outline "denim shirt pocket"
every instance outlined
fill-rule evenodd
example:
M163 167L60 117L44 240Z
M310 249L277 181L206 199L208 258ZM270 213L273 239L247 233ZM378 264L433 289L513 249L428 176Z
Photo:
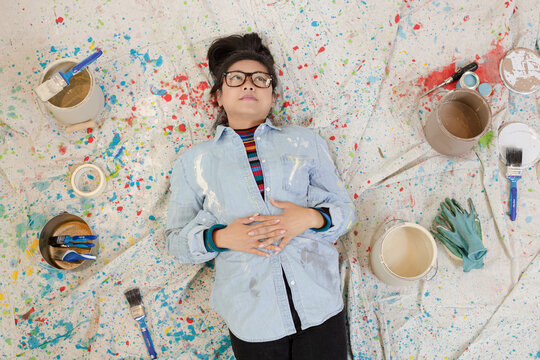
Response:
M305 155L289 154L281 155L281 162L283 174L282 179L282 185L284 190L298 196L306 196L308 187L310 182L309 178L309 174L313 161L314 160Z

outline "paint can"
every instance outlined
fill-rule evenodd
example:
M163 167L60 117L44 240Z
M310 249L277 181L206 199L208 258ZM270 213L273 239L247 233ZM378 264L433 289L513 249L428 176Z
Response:
M479 76L475 73L470 71L466 71L461 77L458 82L456 86L456 88L462 88L467 89L476 90L479 85L480 81Z
M507 52L501 60L499 64L499 71L500 77L504 85L509 89L517 93L526 95L536 92L540 87L540 56L533 50L525 48L517 48Z
M54 96L45 103L47 109L61 125L66 126L85 122L96 117L101 112L104 107L104 96L100 87L96 84L94 76L90 69L86 68L70 80L70 85L66 86L62 91ZM40 79L40 84L48 80L51 76L60 71L66 72L80 61L68 58L59 60L50 64L44 71Z
M499 128L498 141L498 150L500 159L506 166L506 148L518 148L522 150L522 168L527 168L534 165L536 161L540 158L540 138L536 132L531 127L524 123L520 122L511 122L504 124Z
M56 258L66 250L66 248L53 247L49 245L49 239L53 236L68 235L72 236L81 235L92 235L92 231L88 224L81 218L75 215L64 212L48 221L40 232L39 241L39 248L42 256L46 263L55 268L63 270L80 271L92 265L93 261L85 261L81 260L73 262L59 260ZM91 248L75 248L69 249L82 254L92 254L97 256L98 253L99 243L97 239L92 242L96 245Z
M437 107L428 117L424 128L424 132L426 139L433 149L444 155L461 155L470 151L482 136L487 132L491 125L492 113L489 105L483 96L476 91L468 89L457 89L449 92L442 97Z
M399 286L412 284L416 281L421 279L428 280L432 279L437 271L437 247L432 235L429 231L420 225L402 220L389 220L380 226L374 235L371 248L370 259L372 271L380 280L389 285Z

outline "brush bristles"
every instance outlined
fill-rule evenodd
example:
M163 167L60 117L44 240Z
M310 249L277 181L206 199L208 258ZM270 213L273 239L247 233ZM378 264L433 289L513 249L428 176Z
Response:
M142 299L141 294L139 288L134 288L125 291L124 294L126 298L129 303L130 307L134 307L140 305L142 305Z
M510 147L511 148L506 148L506 162L507 166L516 167L521 167L522 165L522 160L523 154L522 149L518 148Z

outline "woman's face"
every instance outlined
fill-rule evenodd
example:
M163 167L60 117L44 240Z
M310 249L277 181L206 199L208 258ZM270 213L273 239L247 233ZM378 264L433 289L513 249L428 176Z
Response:
M224 76L221 90L217 90L216 97L219 106L223 106L228 118L229 126L232 128L241 129L251 127L264 122L270 110L274 103L274 97L272 92L273 86L271 85L267 88L263 88L255 86L251 77L247 76L244 83L240 86L236 87L229 86ZM235 71L240 71L246 73L251 73L260 72L267 73L268 71L266 67L258 61L250 60L241 60L231 65L227 70L228 73ZM239 77L233 78L231 76L230 81L238 81ZM262 78L260 77L254 81L259 81L259 85Z

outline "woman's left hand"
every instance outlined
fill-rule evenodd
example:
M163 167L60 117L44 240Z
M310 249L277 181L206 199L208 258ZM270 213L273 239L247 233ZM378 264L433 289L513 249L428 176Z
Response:
M286 235L281 240L277 252L281 251L293 238L307 230L309 228L319 228L325 225L325 220L318 210L310 208L305 208L297 205L291 202L281 201L277 201L272 198L270 198L271 205L284 210L280 215L260 215L255 218L255 221L264 221L274 219L280 219L280 226L286 230ZM269 239L262 242L262 243L266 247L276 240Z

